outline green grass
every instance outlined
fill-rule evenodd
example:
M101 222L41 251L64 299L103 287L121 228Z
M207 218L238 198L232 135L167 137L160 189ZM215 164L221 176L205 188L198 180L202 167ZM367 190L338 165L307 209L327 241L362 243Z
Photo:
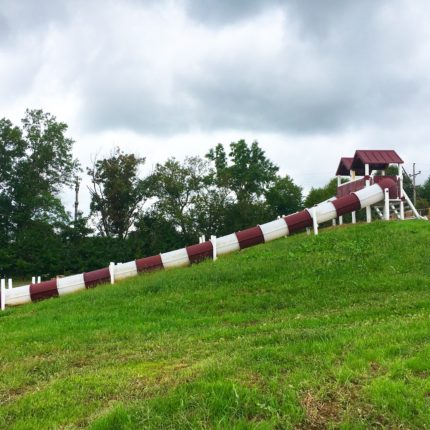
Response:
M179 429L398 428L430 428L430 223L409 221L339 227L322 231L318 237L297 235L187 268L151 274L69 296L7 310L0 314L0 429Z

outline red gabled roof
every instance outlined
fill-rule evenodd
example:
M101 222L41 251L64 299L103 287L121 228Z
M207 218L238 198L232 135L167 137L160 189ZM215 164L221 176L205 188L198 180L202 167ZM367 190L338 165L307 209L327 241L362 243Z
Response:
M369 164L370 170L380 169L384 169L390 164L402 164L403 161L394 150L357 150L354 156L353 162L351 166L353 170L358 170L363 168L365 164Z
M342 157L338 166L336 173L336 175L347 176L349 176L353 160L353 157Z

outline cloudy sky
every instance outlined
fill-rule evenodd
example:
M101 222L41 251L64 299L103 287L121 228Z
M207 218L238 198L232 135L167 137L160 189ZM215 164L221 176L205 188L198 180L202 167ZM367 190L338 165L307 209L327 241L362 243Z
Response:
M241 138L258 141L272 160L306 189L323 184L334 174L340 156L352 155L355 149L395 148L405 161L407 170L416 162L423 181L430 173L430 2L426 0L149 0L0 0L0 115L18 123L26 108L42 108L69 125L69 135L75 139L75 154L86 167L95 154L107 154L115 145L147 157L147 169L170 156L202 155L218 142L226 144ZM65 197L70 210L72 197L69 192ZM88 196L82 195L83 205L88 205Z

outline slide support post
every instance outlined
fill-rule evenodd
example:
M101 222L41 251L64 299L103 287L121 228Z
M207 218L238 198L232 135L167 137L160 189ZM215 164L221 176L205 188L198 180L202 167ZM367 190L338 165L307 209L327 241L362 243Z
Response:
M389 195L389 190L390 189L386 188L384 190L384 220L388 221L390 218L390 208L389 204L390 200Z
M114 274L115 268L115 264L114 262L110 262L109 266L110 280L111 284L114 284L115 282L115 272Z
M366 187L369 187L370 185L370 181L368 178L370 174L369 165L370 164L365 164L365 169L366 183L365 181ZM372 221L371 212L371 208L372 207L368 206L366 208L366 219L367 223L370 223Z
M216 241L216 237L215 235L211 235L211 239L210 239L212 244L213 250L213 261L215 261L217 260L217 256Z
M1 279L0 282L0 295L1 309L2 311L5 310L5 279Z
M312 209L313 217L312 215L313 220L313 224L314 234L317 235L318 235L318 226L316 210L316 206L315 205Z

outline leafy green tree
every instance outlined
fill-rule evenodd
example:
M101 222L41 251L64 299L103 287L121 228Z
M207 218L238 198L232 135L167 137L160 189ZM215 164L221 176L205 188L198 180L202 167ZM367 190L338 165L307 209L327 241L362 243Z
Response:
M335 196L337 192L337 178L334 178L328 182L325 186L317 188L312 188L308 194L304 202L305 207L309 208L326 200Z
M137 219L140 211L146 199L146 186L145 181L139 177L139 167L144 164L145 159L137 157L133 154L126 154L117 147L108 158L96 160L91 168L86 169L91 179L92 184L89 188L91 196L91 203L90 208L98 230L102 236L115 237L122 239L126 238L130 229Z
M62 188L71 184L73 174L78 168L78 162L72 158L72 150L73 140L65 136L67 125L56 120L55 116L40 110L27 110L25 116L22 120L22 128L16 127L8 120L4 119L0 120L0 160L2 167L2 172L0 178L0 198L2 202L2 211L0 218L3 226L7 224L8 234L13 237L14 232L21 231L30 221L39 220L47 222L65 220L67 215L59 197Z
M430 207L430 175L425 182L424 182L420 188L419 197L423 199L428 203L427 207Z
M219 144L210 150L206 156L212 163L213 168L210 178L212 182L218 189L222 188L231 192L225 206L224 223L230 231L246 228L254 224L263 222L271 217L264 203L265 194L274 184L277 178L278 167L269 160L256 141L249 145L243 139L230 144L230 151L227 157L223 144Z
M202 192L208 173L208 166L206 161L198 157L187 157L182 163L174 158L170 158L163 164L157 164L154 171L148 178L147 182L150 195L156 199L152 208L152 213L168 222L181 232L183 238L188 241L195 240L197 228L194 207L197 196Z
M216 147L211 149L206 156L210 160L214 163L214 180L217 185L230 189L235 195L237 201L246 202L251 202L263 195L276 179L276 174L279 169L267 157L256 141L249 145L243 139L230 144L230 152L228 158L222 144L218 144Z
M302 208L302 188L294 183L293 179L287 175L284 177L277 177L272 187L267 190L265 194L267 205L273 218L279 215L287 215L296 212Z
M0 266L10 274L49 273L56 272L59 268L58 263L61 259L61 242L57 234L69 219L60 198L60 194L64 187L71 184L72 178L79 168L77 161L73 159L72 153L73 139L66 137L67 125L56 120L54 116L39 109L26 111L21 127L13 125L11 121L4 118L0 120L0 203L0 235L3 250L0 256Z

